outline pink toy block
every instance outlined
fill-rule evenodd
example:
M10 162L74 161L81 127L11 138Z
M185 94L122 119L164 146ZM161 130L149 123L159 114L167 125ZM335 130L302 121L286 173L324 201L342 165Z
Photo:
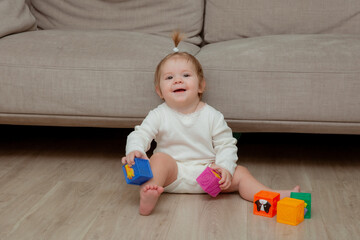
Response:
M216 197L221 191L219 181L221 178L219 173L209 167L207 167L198 177L196 180L199 184L203 190L213 197Z

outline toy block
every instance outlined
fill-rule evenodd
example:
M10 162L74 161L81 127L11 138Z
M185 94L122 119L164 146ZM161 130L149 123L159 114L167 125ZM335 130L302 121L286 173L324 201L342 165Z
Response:
M253 214L271 218L277 214L277 204L280 199L280 194L275 192L265 191L261 191L254 195L254 205Z
M284 198L278 202L277 217L277 222L296 226L304 220L304 207L305 203L304 200L302 200L291 198L285 197L287 198Z
M203 190L213 197L216 197L221 191L219 181L221 178L220 174L216 171L213 169L209 167L207 167L197 178L196 180Z
M291 193L290 197L296 199L304 200L305 201L304 218L306 219L310 219L311 217L311 193L310 193L292 192Z
M125 177L127 184L141 185L142 184L153 178L153 176L150 165L149 160L138 158L134 158L135 164L131 167L127 164L126 163L123 167L122 166Z

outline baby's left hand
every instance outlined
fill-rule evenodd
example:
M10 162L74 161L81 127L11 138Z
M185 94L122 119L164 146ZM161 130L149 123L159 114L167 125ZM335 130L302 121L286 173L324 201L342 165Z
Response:
M221 174L221 180L219 181L220 187L221 190L223 191L227 189L231 186L232 178L232 176L229 171L224 168L221 167L215 164L213 164L212 163L211 168L217 171Z

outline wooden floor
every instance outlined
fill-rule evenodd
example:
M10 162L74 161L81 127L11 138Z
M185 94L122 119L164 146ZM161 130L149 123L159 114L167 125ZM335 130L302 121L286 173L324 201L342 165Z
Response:
M182 194L163 194L155 211L151 216L143 217L138 214L138 187L126 185L122 174L120 158L124 153L124 144L129 130L111 129L23 127L0 126L0 239L46 239L72 239L76 240L89 239L241 239L360 239L360 136L284 134L243 134L238 143L240 164L247 166L254 175L265 184L275 189L292 187L299 183L303 191L312 193L312 218L296 226L277 223L275 218L258 217L252 214L253 206L250 202L243 200L236 194L223 194L214 199L205 194L194 195Z

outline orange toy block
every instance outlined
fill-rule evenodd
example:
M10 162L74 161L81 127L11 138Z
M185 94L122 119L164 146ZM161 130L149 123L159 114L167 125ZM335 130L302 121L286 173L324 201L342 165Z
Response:
M295 199L291 198L284 198L278 202L277 217L277 222L296 226L304 220L304 208L305 204L304 200Z
M261 191L254 195L254 207L253 214L268 217L272 217L276 215L277 213L277 204L280 199L280 194L275 192L265 191Z

